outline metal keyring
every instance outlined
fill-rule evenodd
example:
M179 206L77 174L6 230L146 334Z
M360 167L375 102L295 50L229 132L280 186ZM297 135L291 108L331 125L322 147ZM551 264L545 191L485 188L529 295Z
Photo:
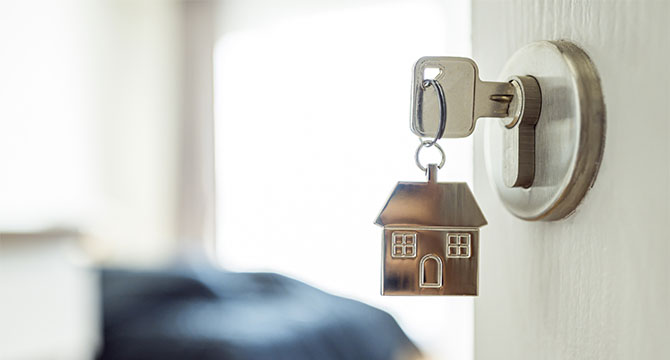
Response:
M446 156L444 151L440 145L436 143L434 143L431 145L426 145L432 142L429 140L423 140L417 149L415 155L415 161L418 167L423 171L427 171L427 168L422 165L420 161L419 156L421 149L425 147L429 147L433 145L440 151L442 159L438 166L437 165L438 169L441 169L444 165L446 161Z
M434 139L430 141L426 147L430 147L436 144L438 140L442 137L446 128L447 114L447 107L445 98L443 90L441 86L437 80L433 79L425 79L420 87L420 91L418 99L417 114L416 114L418 123L422 123L423 104L423 100L424 90L430 86L434 87L438 96L438 101L440 112L440 121L438 130Z

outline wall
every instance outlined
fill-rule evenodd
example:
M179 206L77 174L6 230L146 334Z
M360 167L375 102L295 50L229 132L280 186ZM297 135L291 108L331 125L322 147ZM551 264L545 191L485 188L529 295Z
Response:
M76 226L83 226L95 247L96 255L109 262L140 264L161 262L171 257L176 246L177 218L178 134L181 106L181 9L179 1L139 1L95 1L81 11L87 20L82 30L87 32L87 46L82 49L92 69L91 83L87 85L91 90L90 122L97 132L90 148L97 164L90 170L96 174L95 183L98 199L92 210L93 216L83 223L76 219Z
M663 1L509 1L499 2L475 0L473 6L473 55L480 66L482 79L495 79L506 60L516 49L532 41L546 39L569 39L580 44L590 54L601 75L607 110L607 137L603 162L595 185L575 214L562 221L550 223L521 221L506 212L490 186L484 166L482 128L477 131L475 145L475 190L490 224L482 232L480 294L475 303L475 354L478 359L656 359L670 357L670 295L669 236L670 204L669 117L666 106L669 100L670 26L667 21L670 5Z

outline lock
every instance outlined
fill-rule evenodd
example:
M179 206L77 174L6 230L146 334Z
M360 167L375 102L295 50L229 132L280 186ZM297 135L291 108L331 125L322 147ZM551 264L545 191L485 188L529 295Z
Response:
M489 178L502 203L510 213L523 220L536 221L557 221L573 214L595 182L604 151L606 122L605 109L600 79L596 67L586 52L574 43L567 41L540 41L523 46L513 54L503 68L499 78L507 80L519 78L521 95L526 100L519 103L512 101L509 108L509 116L521 113L519 126L515 126L516 133L505 126L510 118L488 121L483 128L483 153ZM541 99L538 110L532 98L534 84L538 86ZM524 76L533 78L535 82L523 82ZM515 108L515 104L523 104L524 109ZM532 172L532 181L528 181L528 172Z
M501 121L500 125L504 127L503 135L502 164L502 174L504 183L508 188L519 187L527 188L532 185L535 173L535 127L540 115L542 101L540 88L536 79L531 76L513 76L508 80L515 90L514 97L510 103L507 114L508 116Z
M503 203L512 214L524 220L559 220L573 213L595 181L603 153L605 138L605 108L598 73L592 61L580 47L568 41L540 41L521 48L510 58L504 68L499 82L480 81L477 66L471 59L452 57L423 57L415 64L412 85L412 112L410 128L419 137L452 138L466 137L473 133L479 118L489 118L484 131L485 158L490 179ZM446 125L440 132L441 119L440 100L437 86L425 87L428 69L438 70L433 80L443 88Z

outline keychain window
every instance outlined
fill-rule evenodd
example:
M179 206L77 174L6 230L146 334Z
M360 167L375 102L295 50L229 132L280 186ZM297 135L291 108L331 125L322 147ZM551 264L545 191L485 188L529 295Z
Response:
M412 258L416 257L416 247L417 233L396 233L392 233L393 245L392 258Z
M470 234L466 233L448 233L447 238L448 246L447 257L454 258L470 258Z

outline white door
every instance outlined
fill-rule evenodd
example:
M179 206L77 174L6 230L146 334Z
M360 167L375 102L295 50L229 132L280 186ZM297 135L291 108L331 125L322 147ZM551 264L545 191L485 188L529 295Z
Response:
M600 72L606 105L607 129L603 161L595 184L575 213L565 220L554 222L530 222L519 220L506 211L488 181L483 151L483 126L479 127L475 139L475 192L490 223L482 232L481 249L480 296L475 301L475 358L480 359L662 359L670 358L670 177L669 85L670 79L670 1L571 1L495 1L473 0L473 57L479 63L482 79L496 79L507 58L518 48L532 41L566 39L577 43L587 51Z

